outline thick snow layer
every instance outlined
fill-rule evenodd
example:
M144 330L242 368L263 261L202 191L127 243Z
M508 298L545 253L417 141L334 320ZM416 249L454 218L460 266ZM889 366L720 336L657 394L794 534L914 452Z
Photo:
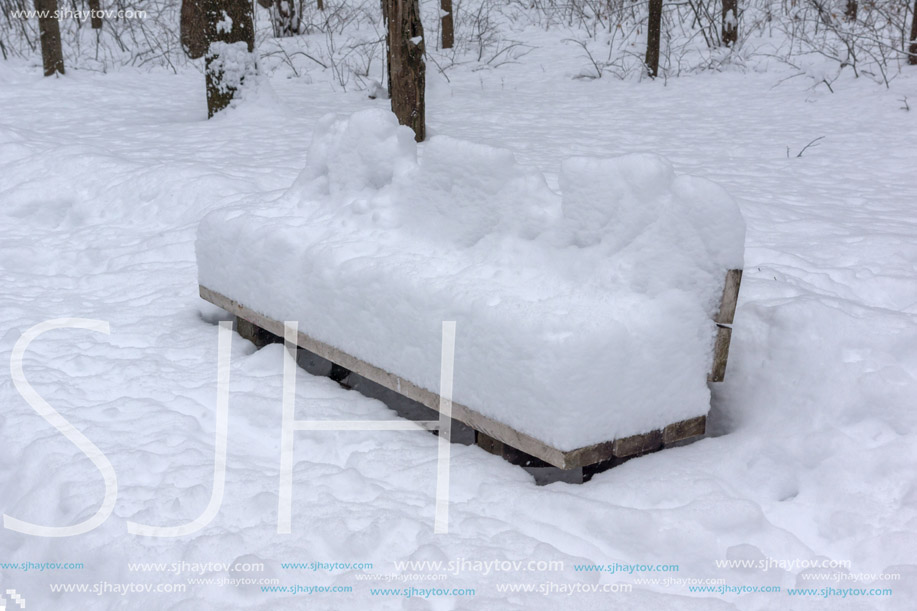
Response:
M549 189L540 171L519 165L510 151L436 135L423 147L421 161L410 129L398 125L392 113L372 108L342 119L326 116L315 129L305 171L279 202L212 213L202 222L197 245L200 283L276 320L295 320L307 334L435 392L439 389L441 324L445 319L457 321L454 400L564 451L647 431L706 413L710 405L706 377L712 363L713 315L718 307L726 270L742 266L745 226L738 208L723 190L705 179L676 175L669 162L649 153L610 159L575 158L564 161L560 175L561 197Z
M287 191L306 163L311 131L323 114L387 106L361 92L336 93L327 81L276 78L276 94L208 121L201 73L78 72L43 80L39 65L0 64L0 513L53 525L73 524L93 514L101 501L102 478L89 461L30 408L6 374L12 348L23 332L49 318L77 316L110 321L111 334L59 330L36 340L25 359L25 372L37 392L105 452L119 475L115 512L103 526L83 536L51 540L0 529L0 563L83 562L83 570L0 570L0 586L23 593L28 609L198 611L354 610L671 611L912 611L917 592L917 223L915 167L917 72L908 69L886 89L861 78L835 81L833 94L789 73L747 74L728 72L657 82L571 81L583 58L554 31L523 62L492 71L453 70L449 84L429 70L429 130L514 150L520 161L547 173L552 188L562 160L573 156L610 157L633 151L658 151L681 172L710 178L736 196L748 225L745 269L726 381L714 387L707 439L640 458L599 475L583 487L557 484L537 489L528 474L479 448L452 446L450 534L434 534L437 438L420 432L296 432L292 535L277 535L282 350L233 339L226 495L216 519L199 533L170 540L128 535L126 520L166 526L186 523L205 511L212 487L218 310L198 299L194 240L203 215L228 203L266 202ZM395 419L386 406L299 371L296 400L299 419ZM231 562L264 562L263 574L205 571L204 579L272 578L282 585L353 587L352 593L297 594L262 592L259 585L188 584L189 573L132 570L128 563ZM401 561L459 561L564 561L563 571L446 571L443 580L407 580L438 571L396 567ZM54 593L49 585L104 583L179 584L188 589L171 593ZM475 597L373 596L374 586L475 588ZM678 563L678 573L576 572L574 564ZM781 593L697 592L675 579L723 579L728 586L780 586ZM893 588L893 596L789 596L789 588ZM560 586L632 585L629 593L540 593L545 584ZM284 569L281 562L373 562L368 570ZM767 570L717 566L724 560L786 561ZM821 572L791 563L849 560L851 568ZM804 144L824 134L822 143L796 158ZM531 591L506 592L506 586L533 586ZM900 574L898 581L867 575Z
M236 99L245 99L254 95L249 91L242 91L251 80L258 80L256 55L249 52L247 43L243 41L229 43L218 41L210 44L208 51L208 57L211 62L209 69L215 74L221 75L218 81L220 93L239 90L239 94L234 96L234 101L237 105ZM217 29L227 28L227 31L232 28L232 21L224 12L225 20L217 23Z

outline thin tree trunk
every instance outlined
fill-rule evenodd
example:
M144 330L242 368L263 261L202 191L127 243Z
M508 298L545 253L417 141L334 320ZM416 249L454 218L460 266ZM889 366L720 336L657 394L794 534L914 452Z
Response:
M915 0L914 6L914 10L912 14L912 22L910 39L908 63L911 65L917 65L917 0Z
M441 9L442 13L441 22L441 37L442 49L449 49L453 47L454 41L453 6L451 0L441 0Z
M384 51L385 73L386 84L389 100L392 96L391 60L391 41L389 25L390 21L391 5L391 0L381 0L381 7L383 19L383 26L385 29L385 47Z
M44 76L51 76L56 73L65 74L62 50L59 21L56 13L57 9L57 0L35 0L35 8L38 12L39 30L44 72Z
M425 73L423 28L420 19L418 0L388 0L391 11L389 15L389 35L391 47L390 64L390 74L392 90L391 101L392 109L401 124L411 127L415 134L415 140L419 142L425 139Z
M274 12L273 16L274 22L274 31L275 37L290 37L297 34L298 24L298 19L296 13L296 7L293 0L274 0Z
M254 70L255 62L253 54L254 44L253 5L247 0L183 0L181 11L181 41L186 53L193 59L205 57L205 67L208 113L209 118L230 104L249 72ZM244 50L234 43L244 43Z
M214 50L214 43L232 44L241 42L246 44L248 54L245 60L248 66L254 66L254 37L253 8L249 0L206 0L210 6L209 19L212 24L211 44L205 59L205 67L207 90L208 118L212 118L218 112L228 107L243 84L244 75L234 74L227 74L222 62L225 49L221 51L219 45ZM218 26L224 20L227 15L232 22L229 31ZM230 61L235 71L240 70L238 57L232 57Z
M737 32L738 23L737 16L737 0L722 0L722 39L723 45L730 47L737 42Z
M662 0L649 0L649 11L647 31L647 45L645 61L648 75L653 78L657 76L659 67L661 32Z
M101 29L103 25L100 0L88 0L88 4L90 12L91 29Z
M318 10L323 11L324 11L324 4L323 0L317 0L317 6Z

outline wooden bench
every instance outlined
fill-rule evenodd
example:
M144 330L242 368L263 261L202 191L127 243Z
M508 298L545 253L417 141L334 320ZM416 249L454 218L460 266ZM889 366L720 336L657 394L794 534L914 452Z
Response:
M662 429L566 451L562 451L461 404L452 402L452 438L454 442L476 445L528 470L539 484L561 481L583 483L596 473L635 457L665 448L705 434L706 415L670 424ZM441 397L433 392L299 332L296 343L300 350L296 361L313 374L326 375L350 388L383 401L403 416L415 420L432 420L438 413ZM200 285L200 297L235 315L239 334L259 346L283 341L284 323L260 314L228 297ZM713 360L708 382L720 382L724 380L734 317L743 270L729 270L726 276L720 307L714 321L717 326Z

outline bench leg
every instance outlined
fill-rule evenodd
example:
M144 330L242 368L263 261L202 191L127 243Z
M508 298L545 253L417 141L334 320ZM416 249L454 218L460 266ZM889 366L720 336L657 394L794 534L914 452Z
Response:
M329 378L343 386L348 386L346 380L351 375L351 371L339 365L332 363L328 376Z
M576 484L581 484L588 480L591 475L585 468L581 467L570 469L561 469L508 445L481 432L477 432L475 443L485 451L503 458L512 464L520 466L534 478L536 485L541 486L557 482L562 482Z
M237 316L235 319L235 329L240 336L252 342L259 349L267 345L274 343L282 343L284 339L258 326L251 322Z

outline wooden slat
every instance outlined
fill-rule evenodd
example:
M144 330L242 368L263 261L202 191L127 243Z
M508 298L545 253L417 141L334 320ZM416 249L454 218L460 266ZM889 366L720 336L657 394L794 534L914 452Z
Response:
M743 272L740 268L727 271L721 303L719 311L714 321L720 324L730 325L733 323Z
M732 329L729 327L718 327L714 348L714 355L712 371L707 380L713 382L722 382L725 378L725 374L731 338Z
M706 416L699 416L699 417L671 424L665 427L663 434L663 445L669 445L690 438L705 434L706 424Z
M583 447L564 453L565 461L572 466L586 466L607 460L613 457L613 448L614 440Z
M742 277L743 270L735 269L727 271L720 308L714 320L717 324L717 334L714 347L714 355L711 372L708 376L708 382L722 382L725 378L726 367L731 340L732 329Z
M628 458L656 451L662 448L663 444L663 430L656 430L648 433L641 434L615 440L613 443L613 456L616 458Z

